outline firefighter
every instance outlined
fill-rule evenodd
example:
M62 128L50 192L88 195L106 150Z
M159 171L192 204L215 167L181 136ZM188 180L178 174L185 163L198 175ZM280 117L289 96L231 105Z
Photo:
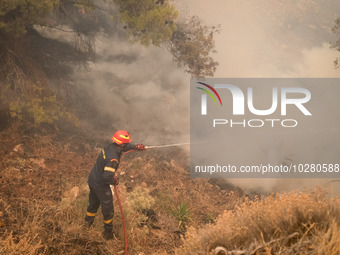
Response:
M119 166L121 156L123 152L134 150L145 150L145 148L142 144L134 145L130 143L131 139L129 133L124 130L119 130L113 135L111 143L103 149L98 157L94 166L92 169L88 179L88 184L90 189L89 198L89 205L86 212L85 221L88 226L92 225L99 206L101 206L101 208L104 220L104 228L103 237L107 240L113 239L113 222L114 210L112 193L110 185L118 185L119 181L116 177L115 174Z

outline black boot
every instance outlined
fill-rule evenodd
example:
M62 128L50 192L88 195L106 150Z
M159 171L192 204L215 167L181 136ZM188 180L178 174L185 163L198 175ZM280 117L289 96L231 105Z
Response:
M93 226L94 221L95 217L93 216L87 216L86 214L85 219L85 227L86 225L89 229L92 225Z
M105 229L105 231L103 233L103 238L107 240L112 240L114 237L113 229Z

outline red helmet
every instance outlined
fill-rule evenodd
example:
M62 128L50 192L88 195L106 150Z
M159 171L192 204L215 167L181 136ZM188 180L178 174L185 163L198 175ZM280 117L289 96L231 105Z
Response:
M112 140L115 143L119 144L130 143L131 141L131 140L130 136L128 132L124 130L120 130L118 131L113 135Z

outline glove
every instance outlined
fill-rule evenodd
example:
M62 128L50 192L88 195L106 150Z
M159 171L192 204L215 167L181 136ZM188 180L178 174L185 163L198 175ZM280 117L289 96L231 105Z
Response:
M115 177L113 177L115 181L116 182L112 185L117 186L119 183L119 179Z
M136 147L137 150L141 151L146 150L146 149L143 144L137 144Z

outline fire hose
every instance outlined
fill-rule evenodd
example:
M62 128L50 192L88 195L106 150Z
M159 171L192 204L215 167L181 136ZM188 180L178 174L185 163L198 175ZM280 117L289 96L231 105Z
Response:
M125 219L124 214L117 187L117 185L114 185L114 191L116 195L120 211L122 219L124 231L124 255L127 255L127 233ZM166 147L170 147L186 145L191 144L189 143L179 143L177 144L160 145L150 146L144 146L145 149L162 148ZM132 149L131 151L133 151ZM128 152L130 152L129 150Z
M114 185L114 191L116 195L120 211L122 218L123 225L124 229L124 254L126 255L127 253L127 235L125 219L124 214L121 203L120 198L118 192L117 185Z

